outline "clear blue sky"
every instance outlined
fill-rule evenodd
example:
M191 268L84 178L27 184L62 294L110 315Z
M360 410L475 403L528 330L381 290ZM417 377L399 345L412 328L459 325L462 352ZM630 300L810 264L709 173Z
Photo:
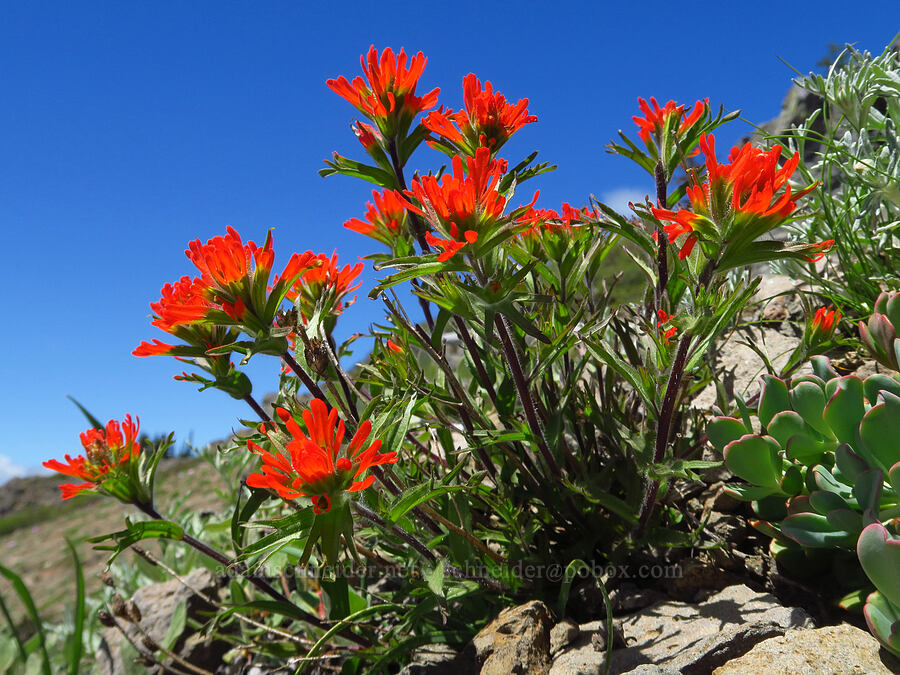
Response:
M829 42L855 41L863 48L880 52L900 26L900 13L887 2L804 2L803 18L792 25L790 3L767 8L745 3L644 3L558 2L476 3L220 2L4 2L0 30L0 221L7 251L3 274L2 388L0 396L5 442L0 449L0 479L36 468L45 459L80 450L78 434L87 424L64 396L71 393L103 419L136 413L149 434L175 431L178 439L202 443L228 434L237 416L252 417L243 405L216 391L197 393L194 386L172 380L180 365L169 357L135 358L129 353L143 339L167 337L149 324L149 302L157 300L162 285L194 270L182 252L189 240L223 234L227 224L259 242L273 226L279 265L294 251L337 252L348 263L373 250L369 240L341 227L349 217L361 217L371 188L347 177L320 178L317 171L334 150L362 159L361 149L348 127L356 111L324 85L329 77L358 75L360 54L371 45L425 52L429 60L419 89L441 86L440 103L459 108L462 78L472 71L512 99L527 97L539 123L526 126L506 147L505 156L514 162L535 148L560 170L527 186L542 189L540 205L583 204L590 193L609 198L651 191L644 177L624 160L604 154L603 146L621 127L632 133L637 96L692 102L703 96L758 123L776 116L792 75L778 55L805 72L814 69ZM380 306L364 297L375 276L367 269L358 302L343 316L339 338L381 319ZM276 362L251 370L259 399L275 385ZM436 169L443 156L423 146L413 165ZM737 122L719 143L738 140L750 127Z

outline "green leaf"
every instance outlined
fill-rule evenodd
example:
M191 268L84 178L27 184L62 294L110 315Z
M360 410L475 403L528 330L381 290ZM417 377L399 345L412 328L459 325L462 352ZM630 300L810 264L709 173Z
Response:
M739 484L729 484L725 486L725 491L737 499L744 501L756 501L780 492L780 485L778 490L772 488L760 486Z
M804 546L815 548L830 548L851 546L855 541L855 535L834 527L825 516L813 513L802 513L787 516L782 522L782 530L787 536Z
M38 613L31 594L20 577L11 570L0 564L0 575L6 577L21 600L36 631L36 636L42 659L42 672L46 675L51 675L50 659L46 649L46 638L42 621ZM5 617L10 625L11 632L16 635L15 627L9 615L4 608Z
M159 520L132 522L126 517L126 529L92 538L86 540L91 543L98 543L111 540L115 543L109 545L95 546L95 550L109 550L114 552L106 564L111 564L121 553L134 544L144 539L157 538L180 540L184 537L184 531L179 525L171 521Z
M900 658L900 609L884 597L881 593L876 591L869 595L864 609L867 625L874 636L889 650Z
M864 416L859 427L860 436L866 453L876 466L887 473L893 465L900 461L900 397L884 390L881 394L882 402L870 409Z
M855 446L860 423L865 412L863 397L863 384L860 378L853 376L847 376L839 379L836 384L836 391L826 406L824 414L824 418L839 442Z
M605 343L598 339L585 339L584 342L592 354L624 378L638 393L646 405L653 411L654 417L657 413L657 407L655 397L651 394L637 370L620 358L616 352L606 347Z
M824 388L812 382L805 381L795 385L790 392L790 401L793 408L811 428L826 437L831 437L831 430L823 418L826 401Z
M791 409L790 397L788 389L784 381L772 375L763 375L758 413L760 423L765 430L772 419L777 413Z
M66 395L78 408L94 429L104 429L105 425L97 418L90 413L83 405L70 395Z
M166 650L172 650L184 631L186 626L187 612L186 601L181 601L176 607L172 615L168 630L164 638L161 643L162 648Z
M782 470L782 463L779 453L779 446L772 437L755 435L747 435L725 447L724 456L726 465L737 476L747 481L753 485L769 488L775 491L779 491L781 486Z
M881 523L872 523L864 528L857 541L857 553L861 564L866 574L878 590L893 604L900 608L900 586L897 582L897 572L900 568L900 539L894 538Z
M442 495L469 489L468 485L449 485L462 468L464 463L460 461L453 470L444 477L439 485L435 486L428 483L423 483L408 489L396 497L389 510L387 520L391 523L396 523L407 513L418 505Z
M444 597L444 592L445 561L442 557L437 563L431 572L428 573L425 578L428 588L437 596Z
M73 559L76 585L75 594L75 603L73 621L73 629L71 635L66 638L65 653L71 675L77 675L80 671L80 664L83 651L83 637L85 613L85 586L82 566L76 550L71 541L67 539L66 542Z
M247 502L241 507L240 491L235 502L235 507L231 522L231 533L233 545L236 553L240 553L244 545L245 531L241 526L249 521L263 503L272 496L264 489L254 488L247 486L250 492L250 496Z
M313 662L314 658L331 639L335 635L342 630L345 626L354 624L367 616L381 612L387 612L391 611L395 612L404 610L402 605L387 603L368 607L352 614L339 621L327 631L322 636L312 647L296 672L298 675L304 671L306 666Z
M348 581L346 576L340 575L333 580L321 579L321 584L324 595L327 597L329 606L329 619L336 620L344 618L350 614L350 603Z
M305 538L312 526L315 518L312 507L308 507L300 511L289 515L284 518L251 522L244 525L246 527L256 527L275 528L274 532L246 546L237 559L243 561L255 556L262 556L259 560L255 561L254 566L262 565L272 555L284 547Z

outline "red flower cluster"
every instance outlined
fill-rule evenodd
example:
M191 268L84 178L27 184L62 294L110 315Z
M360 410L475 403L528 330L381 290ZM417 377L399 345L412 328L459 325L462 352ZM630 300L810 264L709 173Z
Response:
M539 209L531 208L516 219L516 223L522 225L529 225L528 229L523 230L520 234L524 236L535 236L547 231L553 232L568 231L574 226L599 220L601 216L600 211L587 208L589 207L576 208L564 202L560 213L552 209Z
M315 310L317 304L321 302L324 316L335 317L355 301L355 296L351 301L343 302L344 297L360 287L361 282L353 283L365 267L362 261L353 266L345 265L342 269L338 265L338 259L336 251L330 258L324 254L320 254L314 258L319 264L302 273L296 280L286 293L286 297L298 305L304 320L308 320Z
M380 454L381 440L375 440L364 448L371 431L371 422L363 422L342 454L341 449L345 433L345 421L339 420L337 409L330 409L321 399L314 399L302 414L306 429L306 434L288 411L282 408L276 408L278 417L286 427L290 438L285 448L286 455L279 452L270 452L248 439L248 448L262 458L261 473L253 473L247 479L247 485L275 491L281 498L290 500L310 495L316 513L324 513L330 510L332 497L341 491L354 492L368 488L374 481L374 475L362 476L372 466L398 462L397 452ZM267 436L271 433L263 427Z
M401 234L406 214L406 205L402 194L393 190L385 190L379 195L378 191L373 191L374 204L367 201L367 210L364 221L357 218L352 218L344 223L344 227L373 238L389 246L393 244L397 236Z
M809 343L813 345L822 343L830 339L842 317L841 311L836 310L833 306L825 307L824 306L817 309L809 325L808 333Z
M702 116L708 101L697 101L689 115L685 115L685 105L677 105L673 100L668 101L661 109L655 98L651 96L649 105L643 98L638 98L638 104L645 117L633 116L633 120L639 127L638 134L645 143L649 143L651 136L660 137L670 116L682 120L677 130L677 134L682 134L692 127Z
M139 429L139 421L127 415L121 424L115 420L110 420L104 429L90 429L79 435L85 453L74 458L65 454L65 464L55 459L43 462L43 467L86 481L80 484L63 484L59 486L64 500L71 498L81 493L99 488L105 480L113 475L120 466L139 456L140 446L136 441Z
M424 70L427 60L421 52L412 58L407 68L407 57L403 49L395 56L391 48L384 49L380 56L373 44L366 56L361 56L360 61L365 77L357 76L351 83L344 77L326 80L328 87L354 105L362 114L376 122L382 133L391 134L399 132L404 134L414 116L436 106L439 87L420 97L415 94L419 78Z
M167 283L162 289L162 298L150 305L154 313L153 325L185 341L190 345L200 346L206 349L222 344L227 331L218 330L214 327L199 324L210 311L221 308L209 300L210 286L204 279L184 276L174 284ZM154 338L152 344L144 341L131 353L137 357L171 354L176 347Z
M797 167L799 156L797 152L780 169L781 146L776 146L767 151L753 147L748 143L741 147L732 147L727 164L719 164L715 155L714 137L710 135L700 137L700 147L706 157L706 179L704 183L691 185L687 191L692 211L684 210L674 211L662 208L651 208L653 215L666 222L665 231L671 242L683 234L688 235L679 253L680 258L687 257L700 237L717 238L726 243L733 238L749 243L780 224L795 210L797 201L815 186L794 194L787 182Z
M482 230L495 223L502 217L506 204L506 199L498 190L500 179L507 167L506 160L492 159L490 149L482 147L477 149L475 156L465 158L465 170L462 156L454 156L452 164L452 174L445 174L440 181L434 176L417 177L404 195L416 198L419 206L405 199L407 209L428 219L434 218L450 239L442 239L429 232L425 235L429 245L443 250L437 259L442 262L449 259L468 243L472 244L477 241Z
M671 320L675 316L667 314L664 310L660 309L657 312L658 321L657 322L657 328L661 328ZM671 339L677 331L677 327L671 326L662 331L666 344L669 344Z
M150 304L155 316L152 324L183 340L191 346L206 349L233 342L236 337L228 325L243 325L255 332L271 326L275 315L290 286L310 267L321 263L311 251L292 255L282 274L276 277L273 287L268 287L275 256L270 231L262 248L251 241L245 244L234 228L228 227L226 236L215 236L203 245L199 239L190 242L186 255L197 267L202 276L192 279L184 275L176 284L165 284L160 301ZM137 356L173 353L175 347L154 339L152 344L145 341L132 353Z
M521 99L514 105L508 103L503 95L494 91L490 81L485 81L483 88L477 77L471 73L463 79L464 109L454 113L451 109L432 111L421 123L431 132L441 137L445 145L465 154L474 155L477 147L487 147L494 153L508 140L510 136L526 124L537 121L537 117L528 113L528 99Z

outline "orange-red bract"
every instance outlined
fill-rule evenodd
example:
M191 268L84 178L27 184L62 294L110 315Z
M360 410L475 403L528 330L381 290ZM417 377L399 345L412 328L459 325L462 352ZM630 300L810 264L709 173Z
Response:
M391 48L384 49L380 55L373 44L366 56L361 56L360 61L365 77L359 76L353 79L352 83L342 76L327 80L327 86L351 103L363 114L375 121L383 131L398 124L406 127L416 114L430 109L436 106L439 87L420 97L415 94L417 84L427 62L426 57L420 52L413 57L407 67L407 56L403 48L396 56Z
M422 124L433 133L439 136L457 149L471 155L475 153L476 147L487 147L494 153L507 141L510 136L526 124L537 121L537 117L528 113L528 99L521 99L515 105L508 103L503 95L494 91L490 81L486 81L483 86L476 76L471 73L463 79L464 109L454 112L450 109L433 111L423 119Z
M686 258L696 242L698 229L707 226L714 228L729 220L736 229L751 227L755 235L751 240L781 224L795 209L798 200L815 186L809 187L795 194L787 182L797 167L800 155L796 152L782 167L777 166L781 155L781 146L775 146L767 151L748 144L730 149L728 164L720 164L715 155L715 138L711 135L700 137L699 145L706 159L706 179L687 188L687 192L692 209L675 211L655 207L650 210L659 219L667 222L664 229L671 242L683 234L689 234L679 253L679 258ZM730 236L734 232L719 232L719 236Z
M297 303L302 316L307 320L311 317L317 303L322 299L326 304L323 313L334 318L340 314L355 301L355 297L344 303L344 298L360 286L361 282L354 283L364 268L364 264L360 262L353 266L348 264L341 269L338 265L338 257L335 251L330 258L325 254L320 254L314 258L319 264L310 268L298 277L286 294L288 299Z
M401 233L406 213L406 206L404 198L399 192L387 189L380 194L376 191L372 192L374 203L368 201L365 221L357 218L353 218L343 223L346 228L373 238L385 244L390 246Z
M120 466L139 455L140 446L136 441L139 429L139 420L127 414L121 424L115 420L110 420L104 429L91 428L81 434L80 438L85 454L72 458L69 454L65 454L65 464L54 459L43 462L43 467L86 481L80 484L63 484L59 486L64 500L71 498L79 494L96 488Z
M638 97L638 104L645 117L633 116L633 120L639 127L638 134L645 143L649 142L651 136L658 136L665 126L667 119L673 115L682 120L677 130L679 134L683 133L695 124L700 118L707 102L697 100L690 114L685 115L685 105L677 105L675 101L670 100L661 109L654 97L650 97L650 105L645 99Z
M338 412L319 399L314 399L302 414L306 429L305 433L289 412L281 407L275 410L290 436L285 448L286 455L276 451L270 452L248 439L248 448L262 458L261 472L250 474L247 480L249 486L272 490L284 499L290 500L305 496L312 497L315 513L328 512L333 497L341 491L354 492L368 488L374 481L374 475L362 476L372 466L398 462L397 452L379 453L381 439L368 442L372 424L367 420L362 423L347 446L342 449L345 432L345 422L339 419ZM263 430L267 437L270 432L264 425Z
M473 157L454 156L452 163L452 174L446 174L439 180L433 176L418 177L404 194L415 199L418 205L406 199L406 205L411 211L427 218L434 216L451 239L445 240L431 233L426 234L426 239L431 246L443 249L437 260L444 261L452 257L467 243L471 244L477 241L482 230L496 223L503 215L507 200L498 190L500 180L507 167L505 160L492 159L489 148L479 147Z

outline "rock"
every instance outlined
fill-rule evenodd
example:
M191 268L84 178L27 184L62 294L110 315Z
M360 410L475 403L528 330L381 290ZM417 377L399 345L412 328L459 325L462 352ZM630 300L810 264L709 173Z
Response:
M630 582L623 582L620 587L610 592L610 600L614 615L618 615L632 613L638 610L660 601L667 597L658 591L648 588L640 588Z
M761 134L776 136L785 134L794 126L804 123L814 111L820 109L822 105L822 99L816 94L805 89L798 84L794 83L782 102L782 109L777 117L760 125L760 131L755 134L754 140L757 145L761 139ZM820 143L810 140L804 145L804 161L811 160L822 147ZM824 122L821 116L812 124L811 131L820 134L824 132Z
M207 595L215 595L218 588L217 578L206 568L197 568L184 578L185 584L175 579L142 587L136 591L131 600L137 606L141 618L135 623L119 619L118 624L137 644L141 644L146 634L157 643L163 642L169 629L173 614L180 603L185 602L188 617L197 617L198 610L208 610L212 607L190 589L195 589ZM203 639L198 635L182 635L174 645L173 651L191 664L206 668L214 668L220 663L224 654L230 647L227 642ZM118 628L113 627L104 629L96 663L98 672L113 675L125 672L121 660L121 644L125 639Z
M721 513L713 511L710 515L707 523L706 528L715 534L728 542L732 546L737 545L744 541L747 535L750 530L746 524L746 520L735 515Z
M400 671L398 675L453 675L461 672L460 664L456 662L457 652L445 644L431 644L420 647L412 652L409 663Z
M550 629L552 622L550 611L544 603L535 600L525 604L503 610L494 621L478 633L460 655L460 662L473 661L483 675L543 675L550 670ZM458 668L457 672L474 672Z
M551 653L555 653L575 640L580 634L579 625L570 619L564 619L553 627L550 632L550 649Z
M605 621L599 620L586 623L579 626L579 635L576 641L556 657L550 670L550 675L596 675L601 672L604 661L607 638ZM624 646L624 640L620 623L616 621L613 625L614 646Z
M731 574L726 573L719 567L697 558L687 558L677 563L676 572L671 578L667 577L666 590L669 596L678 600L687 601L694 601L700 592L716 591L737 583L741 583L739 578Z
M737 510L744 502L739 501L726 492L725 484L720 481L709 486L700 496L704 509L724 513L728 513Z
M698 605L675 601L661 602L622 620L622 628L628 647L612 652L611 673L626 673L643 664L650 664L658 669L643 671L647 673L666 672L708 672L732 659L742 655L763 640L784 634L788 629L812 626L811 618L802 609L782 607L770 594L757 593L742 584L726 588Z
M776 329L768 326L746 326L734 336L726 349L718 353L717 370L723 373L722 382L730 398L735 391L748 399L756 390L758 377L765 372L765 365L756 352L746 345L738 344L737 339L751 343L764 353L777 371L785 366L790 355L799 343L799 338L794 336L786 336ZM716 392L714 384L708 384L691 403L695 410L708 411L716 402Z
M782 636L769 638L756 645L745 654L728 662L712 671L716 675L741 675L745 673L764 672L770 675L813 675L838 673L855 674L885 674L900 672L900 662L885 651L880 649L878 642L868 633L850 625L843 624L809 630L799 629L789 630Z
M554 660L548 675L599 675L602 671L605 656L603 652L596 651L589 640L581 639L571 648L563 652Z

